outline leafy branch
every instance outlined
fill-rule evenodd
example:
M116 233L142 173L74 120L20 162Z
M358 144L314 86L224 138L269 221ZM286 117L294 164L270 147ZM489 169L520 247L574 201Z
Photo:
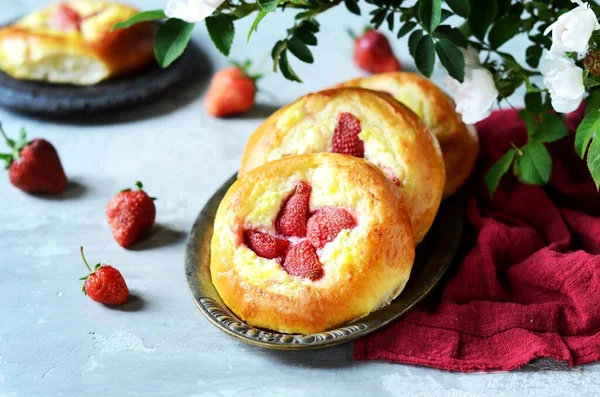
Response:
M235 21L254 15L254 20L245 37L248 41L271 14L292 10L296 13L293 26L286 31L286 36L275 43L271 52L275 70L291 81L301 82L301 78L293 69L290 63L291 56L305 63L314 63L314 57L311 48L318 44L317 35L320 30L319 15L343 3L346 9L353 14L361 15L363 2L371 6L370 23L377 29L386 26L398 39L408 35L408 49L419 71L427 77L431 77L437 60L444 66L450 76L461 83L465 80L468 60L462 50L473 46L479 53L481 65L492 74L499 102L506 101L520 87L525 87L525 109L519 112L527 127L528 135L526 144L520 147L513 145L487 173L486 182L492 195L502 177L512 168L514 175L524 183L543 184L549 181L552 168L552 160L545 144L564 138L568 134L563 118L552 111L552 98L548 91L535 85L533 78L541 74L538 70L543 53L552 47L552 39L544 33L558 17L574 8L571 0L418 0L408 5L402 0L227 0L205 22L208 32L217 49L228 57L235 37ZM584 70L583 85L590 94L587 104L588 113L576 132L575 148L579 156L586 161L596 185L600 187L600 141L595 138L600 129L600 30L594 32L589 42L590 50L583 60L574 53L567 55L576 66ZM155 54L160 65L166 68L180 56L189 42L194 24L175 19L168 19L158 30L155 42ZM525 50L525 65L518 62L513 55L501 50L514 36L525 35L530 43ZM140 13L114 27L125 28L137 23L166 18L162 9ZM454 15L460 18L459 28L446 23L446 19ZM600 4L592 0L589 5L596 15L600 15Z

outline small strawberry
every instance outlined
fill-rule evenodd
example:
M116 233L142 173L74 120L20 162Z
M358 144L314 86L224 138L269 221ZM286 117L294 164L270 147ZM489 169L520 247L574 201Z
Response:
M317 248L322 248L328 243L334 240L341 231L345 229L351 229L356 226L356 222L353 216L345 209L333 207L325 207L316 211L309 219L307 225L307 236L309 241Z
M311 191L312 189L310 185L304 182L300 182L296 187L293 193L284 203L277 220L277 230L283 235L288 237L292 236L299 237L306 237L306 226L309 210L309 203Z
M280 258L284 256L289 245L288 241L282 238L276 237L263 233L255 231L245 231L244 236L246 245L258 255L258 256L270 259Z
M350 113L346 112L340 115L338 122L334 130L332 141L332 152L351 155L355 157L364 158L364 143L358 136L362 130L360 120Z
M82 288L82 292L94 301L108 305L119 305L126 302L129 295L129 291L125 281L120 272L116 269L107 265L96 264L92 271L83 253L83 246L80 250L82 258L90 273L79 280L86 280Z
M287 252L283 265L284 270L291 275L304 278L308 278L311 280L316 280L322 277L324 273L320 262L316 253L315 249L309 241L304 240L296 244L292 245Z
M261 76L259 75L250 75L248 71L251 63L248 61L243 64L234 64L234 66L220 70L213 77L205 99L205 108L208 113L216 117L223 117L234 114L242 113L251 109L255 105L256 83Z
M143 184L139 181L135 183L139 190L133 191L130 189L123 190L110 200L106 208L106 216L114 237L118 244L124 247L128 247L146 235L154 224L156 212L154 201L157 198L149 197L143 189Z
M26 133L24 128L21 129L19 141L16 141L8 138L0 124L0 133L4 138L8 146L12 149L12 153L8 154L0 154L0 160L6 161L6 167L9 171L9 178L11 183L18 188L28 193L43 193L51 195L56 195L61 193L66 189L68 182L58 155L53 145L43 139L35 139L31 141L27 141Z
M355 39L354 58L355 63L363 70L372 73L381 73L397 71L401 69L400 63L394 54L388 40L384 35L373 29L367 29L362 36Z
M63 31L80 31L81 27L82 17L78 12L68 5L64 3L59 3L56 7L51 17L50 24L57 29Z

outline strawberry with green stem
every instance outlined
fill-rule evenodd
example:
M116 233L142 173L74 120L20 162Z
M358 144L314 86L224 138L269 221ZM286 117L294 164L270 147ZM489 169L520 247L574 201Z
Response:
M125 303L129 296L129 291L125 281L120 272L111 266L107 265L96 264L93 270L88 263L83 252L83 246L80 249L82 259L88 270L89 274L79 279L85 281L81 291L95 301L108 305L119 305Z
M34 139L28 142L25 129L21 128L19 139L17 140L10 139L5 133L0 123L0 133L11 150L10 154L0 154L0 160L6 161L6 167L9 171L9 179L12 184L23 191L33 194L40 193L52 195L56 195L61 193L66 189L68 181L56 150L53 145L43 139Z
M149 196L143 189L143 184L137 180L136 185L139 190L124 189L110 200L106 208L106 216L114 237L118 244L124 247L128 247L146 236L153 226L155 221L156 211L154 203L155 198Z
M255 103L255 98L257 90L256 83L263 75L257 74L253 75L249 71L251 64L250 60L243 63L232 62L232 67L226 68L217 72L213 77L205 99L205 108L208 113L216 117L223 117L235 114L243 113L251 109Z
M381 73L398 71L402 68L400 63L394 54L387 37L373 28L367 27L359 38L353 32L348 31L355 42L354 53L354 61L359 68L370 73Z

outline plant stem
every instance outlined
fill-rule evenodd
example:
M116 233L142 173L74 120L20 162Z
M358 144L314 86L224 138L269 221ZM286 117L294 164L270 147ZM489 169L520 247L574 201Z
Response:
M4 131L1 122L0 124L0 133L3 137L8 145L12 148L14 147L11 145L11 141L7 136Z
M83 246L81 246L80 249L81 256L84 262L90 273L92 273L93 272L86 259L83 252Z

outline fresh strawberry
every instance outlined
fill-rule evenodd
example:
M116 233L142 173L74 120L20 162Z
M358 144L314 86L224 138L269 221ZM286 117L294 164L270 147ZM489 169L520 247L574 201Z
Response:
M223 117L248 111L254 106L256 90L256 81L262 76L256 75L250 75L248 71L251 62L247 62L243 64L235 64L235 66L223 69L219 71L214 75L205 99L205 108L208 113L216 117Z
M118 244L124 247L128 247L139 240L147 234L154 224L156 212L154 202L155 198L149 197L143 189L142 183L138 181L136 184L138 190L125 189L111 199L106 208L106 216L114 237Z
M66 189L68 182L60 161L59 157L53 145L43 139L35 139L31 141L27 141L25 129L21 129L20 137L18 141L13 140L8 138L0 125L0 133L4 138L9 147L13 150L11 154L0 154L0 160L6 160L6 167L9 171L9 178L11 183L18 188L28 193L43 193L51 195L56 195L61 193Z
M292 195L284 203L277 220L277 230L285 236L306 237L306 227L309 211L309 203L311 191L311 186L305 182L301 182L296 187Z
M338 122L335 128L332 140L332 151L335 153L347 154L355 157L364 158L364 143L359 137L361 130L361 124L359 119L350 113L346 112L340 115Z
M255 231L246 231L244 235L246 245L259 256L269 259L282 258L284 255L289 245L288 241L282 238L276 237L263 233Z
M358 37L355 41L354 56L355 63L363 70L372 73L381 73L397 71L401 69L400 63L394 54L388 40L384 35L373 29L367 29L362 36Z
M316 211L309 219L307 225L307 235L308 239L317 249L322 248L329 242L333 241L342 230L347 229L351 229L356 226L356 222L353 216L345 209L334 207L325 207Z
M82 258L90 273L79 280L85 280L82 290L84 294L89 296L94 301L108 305L119 305L126 302L129 295L129 291L125 281L120 272L116 269L107 265L96 264L92 271L83 253L83 246L80 250Z
M56 28L63 31L80 31L81 26L82 18L78 12L68 5L64 3L59 3L56 7L50 21L51 25Z
M315 250L311 243L307 240L303 240L297 244L292 245L288 250L283 265L283 267L290 275L305 278L312 280L317 280L323 276L324 272Z

